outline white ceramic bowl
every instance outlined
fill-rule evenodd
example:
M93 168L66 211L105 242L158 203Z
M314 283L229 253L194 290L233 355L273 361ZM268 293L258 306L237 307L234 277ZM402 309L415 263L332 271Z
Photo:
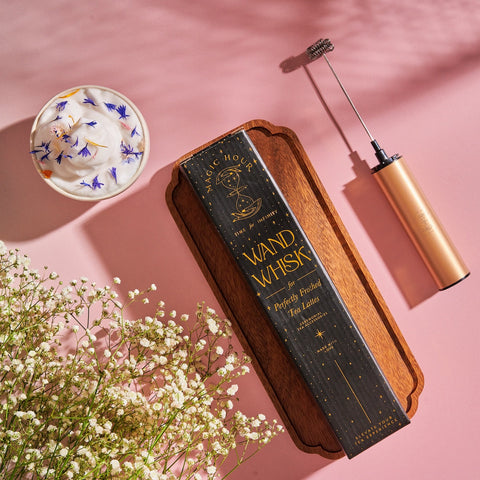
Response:
M96 201L112 197L124 191L135 182L143 170L148 158L150 146L148 127L139 109L125 96L109 88L92 85L86 85L69 89L53 97L40 111L33 124L30 139L30 149L34 164L41 177L54 189L65 196L79 200Z

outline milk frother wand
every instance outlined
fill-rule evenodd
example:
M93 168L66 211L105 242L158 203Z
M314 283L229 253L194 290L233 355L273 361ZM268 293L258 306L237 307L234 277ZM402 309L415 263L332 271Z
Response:
M323 57L369 137L379 164L371 169L373 175L401 222L423 260L439 289L443 290L458 283L469 275L469 271L438 219L436 215L418 184L409 170L402 156L397 154L388 156L369 131L325 54L335 49L329 39L320 39L308 48L306 52L311 61Z

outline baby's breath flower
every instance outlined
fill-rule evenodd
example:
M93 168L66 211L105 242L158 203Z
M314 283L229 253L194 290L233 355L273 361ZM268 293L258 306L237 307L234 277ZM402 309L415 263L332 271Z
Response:
M214 318L208 318L207 321L207 326L211 333L215 335L218 331L218 325Z
M120 463L118 460L114 459L110 462L112 469L112 474L118 474L121 470Z
M2 379L0 383L0 479L11 480L10 472L24 472L30 478L94 478L99 480L137 478L156 480L171 480L177 477L168 465L183 464L185 478L200 480L206 473L210 479L218 478L217 466L233 450L239 464L283 430L274 420L270 425L263 414L249 418L235 408L238 385L231 383L238 375L248 373L248 358L232 351L230 322L220 319L212 309L199 303L193 325L187 324L189 314L182 314L178 323L176 310L165 313L163 300L154 315L133 321L127 318L125 308L110 287L99 288L85 277L69 282L65 288L56 272L31 270L29 258L9 249L0 240L0 367ZM157 289L152 283L145 291L134 289L129 292L127 305L139 300L148 305L145 294ZM114 284L120 284L120 278L114 277ZM70 351L65 352L64 341ZM182 458L172 458L179 453Z
M207 473L210 475L212 475L216 473L216 467L212 465L209 465L206 469Z
M159 357L158 362L161 366L166 365L168 361L167 357L166 357L162 355L162 356Z
M231 396L235 395L235 394L238 390L238 385L234 384L227 389L226 393Z

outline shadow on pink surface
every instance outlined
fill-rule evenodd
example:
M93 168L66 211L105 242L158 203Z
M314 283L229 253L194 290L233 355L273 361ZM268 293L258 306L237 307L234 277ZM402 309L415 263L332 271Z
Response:
M329 37L335 48L326 55L347 89L362 106L361 112L384 112L386 104L391 107L428 91L477 65L480 40L478 26L480 11L473 0L465 0L438 8L438 2L430 1L412 3L400 9L396 2L388 1L374 8L373 2L354 0L334 5L330 2L316 6L317 12L312 8L312 17L317 20L316 28L305 29L302 33L312 31L317 33L299 48L285 53L289 55L280 62L279 67L285 75L303 68L309 76L310 65L323 87L334 87L335 96L330 99L333 105L339 108L346 103L322 55L310 58L306 50L320 39Z
M77 201L60 195L50 187L41 179L32 162L29 152L29 140L30 132L34 118L27 118L0 131L0 163L2 171L2 187L0 193L0 200L2 207L2 213L0 221L0 239L8 241L23 241L39 237L58 228L79 216L91 207L91 203Z
M165 167L152 177L148 185L127 196L121 197L110 206L87 220L83 227L111 275L120 277L122 282L117 289L121 294L126 296L129 290L146 288L153 282L158 286L157 296L163 295L161 299L166 302L166 308L189 311L195 308L197 301L205 300L211 307L215 309L213 295L204 279L168 210L165 199L165 190L171 175L171 168Z
M147 186L121 200L87 220L83 227L92 244L99 254L111 275L120 277L123 282L115 287L121 297L126 297L132 288L146 288L153 282L158 286L157 299L150 295L151 305L135 304L129 313L135 317L144 316L154 308L153 301L165 300L167 310L176 309L178 313L194 313L197 302L202 301L222 314L209 286L169 212L164 194L171 178L172 164L156 172ZM288 435L284 433L261 451L254 459L246 463L228 477L233 479L256 478L272 478L287 480L301 479L333 462L320 456L307 454L298 449ZM257 375L251 374L240 379L239 408L247 415L265 414L269 419L279 418ZM226 465L226 472L235 465L233 458ZM235 339L234 345L240 350L239 342Z

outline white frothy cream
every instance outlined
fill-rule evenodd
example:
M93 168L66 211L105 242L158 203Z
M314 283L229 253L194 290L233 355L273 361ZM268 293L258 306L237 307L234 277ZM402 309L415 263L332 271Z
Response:
M37 169L42 176L53 188L70 197L82 200L98 200L110 197L123 191L136 180L142 171L148 156L149 142L148 128L141 114L132 102L119 93L107 88L95 86L82 86L63 92L48 102L36 118L31 132L31 152Z

